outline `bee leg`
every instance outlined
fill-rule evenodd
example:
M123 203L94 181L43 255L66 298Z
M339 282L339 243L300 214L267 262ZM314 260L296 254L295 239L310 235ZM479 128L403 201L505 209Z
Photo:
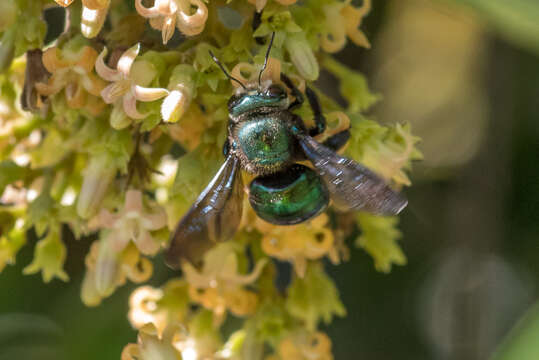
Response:
M315 124L315 127L309 130L309 135L312 137L320 134L324 132L326 128L326 120L322 112L321 108L320 103L316 94L312 89L307 87L305 93L310 106L313 112Z
M348 141L350 137L350 133L349 129L347 129L335 134L328 138L323 142L323 145L331 149L336 152L342 148Z
M253 32L254 33L262 23L262 14L263 10L259 12L255 10L253 17L252 23L251 24ZM262 45L265 43L264 38L262 37L256 37L254 38L257 44Z
M280 76L282 82L289 88L292 93L293 97L294 95L295 100L289 105L288 110L291 110L303 104L304 100L303 94L301 92L293 83L291 79L286 75L282 72Z
M312 89L307 87L305 93L306 96L314 115L315 127L309 130L309 135L314 136L318 135L324 132L326 127L326 122L325 118L322 113L320 103L316 94ZM293 83L290 78L283 73L282 72L280 77L282 82L290 89L295 99L289 106L287 110L291 110L303 104L304 100L303 94L301 92Z

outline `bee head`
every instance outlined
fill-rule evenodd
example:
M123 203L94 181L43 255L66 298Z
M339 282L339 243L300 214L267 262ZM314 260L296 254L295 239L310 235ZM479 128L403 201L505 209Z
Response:
M228 109L231 116L237 116L241 114L261 108L265 108L270 107L284 110L287 109L289 102L287 93L281 85L269 82L268 82L266 86L251 88L241 89L234 95L230 99L228 103Z

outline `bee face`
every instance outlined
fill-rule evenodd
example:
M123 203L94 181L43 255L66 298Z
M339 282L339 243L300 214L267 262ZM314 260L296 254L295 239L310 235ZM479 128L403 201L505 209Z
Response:
M230 116L233 120L239 116L258 111L259 109L269 108L277 110L286 110L289 103L287 93L280 85L271 83L265 87L260 87L253 89L249 89L243 90L231 97L228 103L228 108Z

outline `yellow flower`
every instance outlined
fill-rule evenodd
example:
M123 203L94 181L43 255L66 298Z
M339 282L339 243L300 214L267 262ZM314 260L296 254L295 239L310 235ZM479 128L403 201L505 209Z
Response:
M263 65L256 65L245 62L238 62L231 71L231 75L245 85L252 84L257 84L258 80L258 75ZM281 66L281 62L277 59L270 57L268 60L267 66L265 70L262 74L262 82L270 80L274 83L280 83ZM236 88L240 86L237 82L231 81L232 85Z
M330 255L335 251L334 244L334 236L330 229L326 227L328 220L327 214L322 214L311 221L291 226L275 226L258 219L255 220L255 226L261 233L265 234L261 240L262 248L266 254L282 260L291 262L294 266L296 272L300 277L304 276L308 260L313 260L318 259L326 255Z
M289 336L280 342L278 348L278 352L280 359L285 360L333 360L333 356L331 352L331 342L328 336L321 332L309 333L299 332Z
M208 11L206 6L202 0L155 0L154 7L147 8L142 5L142 0L135 0L135 6L138 13L145 18L149 18L151 27L162 32L163 45L167 43L173 35L175 27L184 34L190 36L199 34L203 31L208 15Z
M117 287L122 286L128 279L136 283L144 282L150 277L153 271L153 265L148 259L141 257L139 252L135 246L130 244L121 253L117 253L112 250L110 244L110 239L105 235L102 239L93 243L85 260L87 270L83 282L81 292L81 300L88 306L97 306L103 298L111 295Z
M69 107L76 109L83 108L95 115L97 115L103 110L104 106L100 99L93 96L99 96L106 83L93 73L93 68L98 55L94 49L88 46L84 46L79 52L73 53L59 49L55 47L50 48L45 51L42 58L45 68L52 74L47 83L37 83L35 86L40 94L46 96L55 95L64 89L66 101ZM89 97L88 94L94 95Z
M143 255L154 255L159 249L161 245L159 241L153 238L149 231L154 231L164 227L167 223L167 218L166 213L163 208L157 205L153 205L150 212L145 210L143 204L142 192L137 190L128 190L125 197L125 203L122 211L115 214L110 213L107 209L102 209L96 220L97 224L92 225L113 230L109 235L112 242L112 250L117 253L122 252L131 240Z
M240 274L238 268L238 259L231 243L224 243L215 247L206 253L204 257L204 264L202 270L198 271L194 266L187 262L182 265L182 269L189 286L189 294L193 301L198 302L206 308L212 310L219 317L223 316L227 309L239 316L245 315L251 313L255 310L258 299L256 294L249 290L245 290L243 287L254 282L257 279L266 263L265 259L259 260L253 270L250 274Z
M400 185L410 186L411 182L405 172L406 167L410 160L415 160L418 156L415 146L420 139L412 135L407 125L397 124L391 134L400 141L396 141L385 143L381 143L377 148L370 147L366 147L360 161L368 167L372 169L386 179L391 180Z
M324 11L326 15L326 24L327 32L322 34L320 45L324 51L332 53L339 51L345 46L347 35L355 44L366 48L370 48L370 44L366 36L359 28L363 19L371 11L371 0L364 0L361 8L356 8L350 5L351 0L346 0L345 2L332 4L324 6Z
M330 137L334 135L350 128L350 120L348 116L344 112L340 111L335 111L326 115L326 130L321 134L315 137L316 140L321 143ZM339 150L340 153L346 148L344 147Z
M158 336L161 337L167 327L181 325L187 311L189 301L187 291L187 284L184 280L178 279L173 279L166 284L162 289L149 286L143 286L136 289L131 295L129 301L129 305L130 309L128 315L129 320L133 327L139 329L148 324L152 324L156 328Z
M148 114L142 114L137 110L136 103L137 100L147 102L159 99L169 94L168 90L161 88L153 88L143 87L150 83L155 75L146 73L147 67L141 62L141 69L132 69L135 60L140 50L140 43L125 51L118 60L117 69L112 69L105 65L104 60L108 50L105 48L98 57L95 66L95 68L100 77L113 83L110 84L101 91L101 96L107 104L115 104L115 109L118 109L121 103L123 110L128 117L132 119L144 119ZM111 125L118 129L123 128L129 125L131 121L128 119L122 118L114 120L114 115L111 115Z

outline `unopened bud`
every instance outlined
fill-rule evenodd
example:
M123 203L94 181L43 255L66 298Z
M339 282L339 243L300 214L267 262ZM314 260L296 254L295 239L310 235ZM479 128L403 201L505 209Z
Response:
M88 219L96 214L111 182L116 173L116 169L106 155L102 155L91 158L88 166L84 171L84 177L82 187L78 199L76 209L77 209L77 213L81 218Z
M175 67L172 73L169 83L168 88L170 91L169 95L165 98L161 106L161 115L164 121L172 123L177 122L181 117L189 106L195 90L195 86L194 77L195 71L193 67L189 65L182 64Z
M92 9L85 7L83 7L81 22L81 31L83 35L87 38L93 38L98 35L98 34L102 28L107 16L108 11L108 7L103 8L99 9Z
M119 253L114 250L111 243L112 238L105 236L100 241L98 255L96 260L95 273L95 288L98 294L104 297L110 296L114 292L120 268L119 257Z
M312 81L316 80L319 75L319 65L307 40L303 32L302 32L288 34L288 35L285 41L285 45L286 49L290 55L292 62L301 76L307 80Z

